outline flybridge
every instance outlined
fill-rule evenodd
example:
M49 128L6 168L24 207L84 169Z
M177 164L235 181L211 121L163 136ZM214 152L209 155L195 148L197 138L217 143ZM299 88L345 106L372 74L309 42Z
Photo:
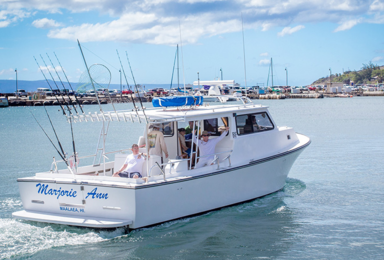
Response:
M145 122L145 116L149 122L156 123L178 121L185 122L194 117L197 117L208 114L212 114L220 112L229 113L236 113L240 111L258 108L266 108L268 107L250 102L245 104L229 105L211 106L208 104L204 104L201 106L189 106L165 108L161 109L157 108L152 108L146 109L146 114L144 115L142 111L126 110L111 111L103 112L105 111L79 115L66 115L69 123L71 119L74 122L109 122L113 121L138 123Z

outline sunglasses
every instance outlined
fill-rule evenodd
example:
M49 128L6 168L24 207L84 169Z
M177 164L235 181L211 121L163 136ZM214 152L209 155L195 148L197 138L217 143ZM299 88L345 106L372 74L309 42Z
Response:
M201 135L204 137L205 137L210 135Z

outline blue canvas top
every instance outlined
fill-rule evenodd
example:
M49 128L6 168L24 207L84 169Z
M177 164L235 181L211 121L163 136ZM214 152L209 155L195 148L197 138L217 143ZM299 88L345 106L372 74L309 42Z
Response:
M153 107L174 107L183 106L198 105L202 105L203 103L203 97L201 96L179 96L175 97L166 97L154 98L152 101Z

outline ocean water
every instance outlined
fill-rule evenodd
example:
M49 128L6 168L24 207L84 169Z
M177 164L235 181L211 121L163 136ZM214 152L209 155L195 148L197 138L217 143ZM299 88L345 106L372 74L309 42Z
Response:
M0 259L67 259L71 258L88 259L308 259L384 259L384 169L383 165L384 151L384 97L356 97L348 99L330 99L255 100L255 103L267 104L277 125L294 127L297 132L307 135L312 139L312 143L299 157L291 170L284 189L268 196L245 203L189 218L168 222L157 226L136 230L126 234L124 229L106 231L16 220L12 218L11 213L22 209L16 178L32 175L36 172L49 170L53 156L59 158L52 146L30 114L33 113L55 143L55 139L43 107L16 107L0 109ZM123 123L111 123L106 148L110 150L124 149L137 140L133 138L142 132L142 125ZM94 153L101 123L73 124L76 143L80 156ZM65 121L57 107L47 107L65 150L71 152L70 126ZM86 106L85 111L98 111L98 106ZM128 108L132 104L119 104L117 108Z

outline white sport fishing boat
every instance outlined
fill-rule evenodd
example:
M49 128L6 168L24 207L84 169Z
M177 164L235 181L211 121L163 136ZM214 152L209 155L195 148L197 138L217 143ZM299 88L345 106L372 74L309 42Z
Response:
M13 213L13 217L26 220L95 228L106 228L127 227L132 230L217 209L261 197L282 189L292 165L300 154L311 142L308 137L295 132L293 128L285 126L278 127L273 119L266 106L254 104L249 98L241 97L241 104L210 106L202 103L202 97L190 97L161 98L157 99L157 108L134 111L124 111L100 112L92 114L68 115L66 119L79 123L103 122L99 141L101 156L93 165L78 166L74 163L69 168L60 167L59 162L54 162L50 171L37 173L33 177L18 178L20 194L24 210ZM151 124L160 124L170 156L161 164L154 155L143 164L142 175L147 179L117 178L111 175L120 169L127 155L121 151L114 153L114 160L107 161L106 156L112 158L112 153L105 151L106 130L111 122L121 124L125 132L126 124L142 122L143 126L143 136L137 136L138 144L148 144L147 135ZM211 134L210 139L219 138L221 127L229 127L229 133L217 144L211 165L196 169L191 167L199 158L198 147L194 148L195 159L178 159L178 138L177 129L186 126L191 120L199 132L207 131ZM147 151L145 147L141 151Z

